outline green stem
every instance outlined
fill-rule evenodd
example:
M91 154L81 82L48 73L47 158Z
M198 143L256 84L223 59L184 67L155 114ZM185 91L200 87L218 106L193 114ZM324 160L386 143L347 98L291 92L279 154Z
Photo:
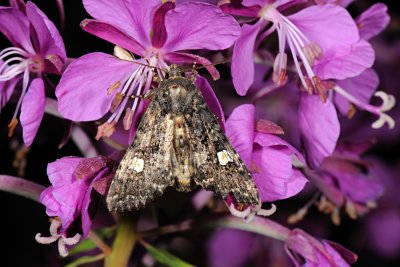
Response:
M127 267L129 262L130 257L134 248L137 238L135 229L136 225L137 218L136 214L130 213L122 213L119 221L117 230L116 235L112 247L112 252L105 258L105 262L104 267Z

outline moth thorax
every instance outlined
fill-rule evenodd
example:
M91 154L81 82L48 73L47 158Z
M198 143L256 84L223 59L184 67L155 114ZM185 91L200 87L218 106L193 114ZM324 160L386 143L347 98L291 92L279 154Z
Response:
M178 84L173 84L169 87L170 95L172 98L176 98L187 93L187 90L182 86ZM179 104L181 104L180 102Z

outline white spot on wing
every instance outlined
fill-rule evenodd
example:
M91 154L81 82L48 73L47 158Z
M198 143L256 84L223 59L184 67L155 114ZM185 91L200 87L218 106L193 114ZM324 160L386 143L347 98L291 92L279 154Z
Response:
M225 165L229 163L227 162L233 162L232 158L229 155L226 150L225 150L218 152L217 155L219 163L224 166Z
M136 156L133 160L133 169L138 173L142 172L144 168L144 160L140 158L136 158Z

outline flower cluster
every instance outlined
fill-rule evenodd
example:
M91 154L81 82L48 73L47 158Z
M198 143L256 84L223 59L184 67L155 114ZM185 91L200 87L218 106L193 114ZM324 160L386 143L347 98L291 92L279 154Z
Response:
M40 201L51 219L50 236L36 235L37 242L47 244L57 241L60 255L67 256L69 247L90 235L97 202L101 205L123 154L114 150L124 150L133 139L140 120L150 101L146 98L168 74L171 63L186 69L192 68L192 78L231 143L249 170L258 190L261 202L257 206L240 207L230 195L222 206L213 204L208 195L204 201L212 211L221 210L246 219L249 226L242 226L237 218L225 224L239 229L222 231L211 235L208 248L210 266L240 266L248 261L251 255L262 254L266 240L255 234L268 235L283 242L286 253L296 266L348 266L356 261L356 255L332 241L317 239L300 229L290 229L260 215L268 216L276 211L275 204L269 212L262 209L263 204L291 198L302 192L311 200L288 220L293 223L303 219L313 203L320 211L329 214L335 224L340 225L340 211L344 210L350 218L357 219L375 207L384 190L382 182L373 177L374 165L362 155L376 142L349 135L343 128L351 120L363 126L364 122L354 115L358 108L377 117L371 127L376 130L385 127L395 129L395 120L388 114L395 106L395 97L379 89L379 77L374 69L375 53L371 40L385 29L389 22L386 5L380 3L374 4L354 19L346 8L353 1L255 0L186 1L136 0L83 0L83 5L90 17L79 24L83 30L112 44L114 48L111 53L92 52L67 61L63 39L53 23L32 1L12 0L9 7L0 7L0 30L12 45L0 51L0 109L10 102L17 105L8 126L10 138L21 122L23 140L26 146L32 145L46 110L46 103L56 96L57 114L79 128L84 121L97 141L99 153L96 157L64 157L48 164L47 172L51 185L40 194ZM225 68L221 76L214 63L230 64L231 80ZM258 247L252 252L243 247L243 243ZM52 82L49 75L60 75L59 82ZM227 245L231 249L225 254L218 252ZM204 68L207 72L196 73L196 67Z

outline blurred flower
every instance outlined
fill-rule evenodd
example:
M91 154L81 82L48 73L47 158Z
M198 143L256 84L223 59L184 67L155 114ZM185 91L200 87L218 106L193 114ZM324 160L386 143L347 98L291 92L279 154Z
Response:
M194 2L188 2L176 5L169 1L162 3L158 0L142 1L132 0L127 2L98 0L84 0L85 9L96 19L86 19L80 24L84 30L117 45L115 52L116 57L101 53L90 53L74 61L66 70L56 90L56 95L59 101L59 111L64 117L76 121L88 121L101 119L109 110L112 114L106 122L98 127L97 140L103 136L109 136L115 131L115 126L125 110L123 124L125 129L130 129L132 124L138 117L145 107L145 103L139 100L140 96L145 94L149 89L154 76L158 76L162 80L168 67L167 63L199 63L204 65L216 80L220 75L208 60L196 55L176 51L197 49L220 50L230 47L240 34L240 27L233 17L225 14L215 6L206 3ZM130 99L134 99L132 106L126 108ZM131 52L141 57L135 61Z
M12 135L18 123L17 115L21 109L20 119L23 130L23 137L25 145L31 145L39 127L45 110L45 86L42 78L43 74L50 73L60 74L66 59L65 49L62 38L54 25L40 9L29 0L22 11L14 7L0 7L0 30L9 40L13 46L5 49L0 52L0 109L7 103L11 96L17 83L22 80L22 91L19 99L12 119L9 125L9 136ZM35 78L31 78L32 73Z
M236 108L226 122L226 133L235 149L250 171L259 191L260 197L262 202L270 202L291 197L301 191L308 180L292 165L292 158L297 157L300 161L304 162L302 155L292 146L273 134L283 134L282 129L278 126L265 120L256 119L256 113L255 106L247 104Z
M339 212L341 208L344 208L348 216L353 219L356 219L377 206L376 200L383 194L384 188L382 182L375 179L370 175L369 169L373 168L373 164L359 157L374 143L370 142L351 143L349 142L341 142L336 148L334 153L330 156L325 158L319 168L314 171L305 168L305 172L307 176L323 194L318 204L318 208L322 211L331 215L332 220L336 225L340 224L340 217ZM309 205L304 208L300 209L298 213L290 218L290 222L295 222L301 219L306 215Z
M374 168L371 171L371 175L378 177L380 181L384 184L385 192L379 200L379 208L364 218L363 234L366 232L368 240L367 242L369 247L377 254L388 259L391 258L395 259L398 258L400 249L400 235L394 233L400 233L400 196L397 189L400 187L400 179L398 179L398 173L400 173L400 164L398 164L398 160L394 163L390 165L386 164L379 158L373 158L372 160L375 164Z
M107 193L108 187L114 175L117 164L113 158L100 156L92 158L66 157L60 159L52 163L48 164L47 172L52 185L46 189L41 193L40 200L46 207L46 212L48 216L56 218L57 224L53 221L50 229L51 237L46 238L44 237L36 238L39 243L51 243L61 238L59 242L67 243L64 240L71 231L71 227L76 223L83 237L87 236L91 227L91 220L89 212L89 207L94 197L91 192L93 188L99 193L103 195ZM76 234L74 239L79 239ZM59 254L63 254L61 249Z
M357 258L357 255L338 244L327 240L319 240L299 229L295 229L290 232L288 240L286 240L285 248L296 267L302 266L305 267L317 267L321 266L328 267L346 267L356 262Z
M256 218L252 224L257 234L240 230L224 229L213 234L209 240L208 247L209 265L213 267L228 266L245 266L246 263L253 262L253 265L263 266L267 263L277 261L281 263L279 266L288 266L287 263L282 265L283 260L275 257L280 254L278 250L283 251L282 247L277 247L276 242L272 242L259 235L265 235L284 242L284 248L296 267L315 267L319 266L330 267L346 267L354 263L357 259L357 255L336 243L324 239L320 240L299 229L295 229L291 230L277 223L267 219ZM268 250L273 245L274 251L273 255L268 255Z

